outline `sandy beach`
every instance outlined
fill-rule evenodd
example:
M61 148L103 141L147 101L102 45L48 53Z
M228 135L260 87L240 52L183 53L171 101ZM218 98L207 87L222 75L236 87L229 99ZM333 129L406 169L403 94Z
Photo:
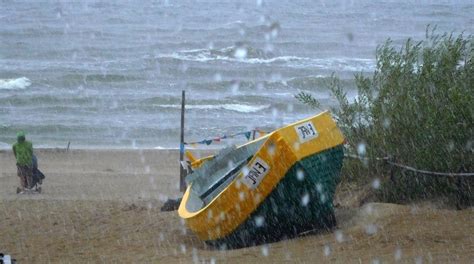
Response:
M41 194L29 195L16 195L15 190L19 183L13 155L10 151L0 151L0 251L10 254L21 263L258 263L370 263L374 261L385 263L472 263L474 256L474 212L472 208L459 211L439 208L431 204L405 206L391 204L371 203L358 207L357 192L342 188L338 190L337 201L340 205L336 212L338 227L336 231L307 235L293 239L255 247L233 250L220 250L208 247L187 229L176 212L161 212L160 208L166 199L179 197L178 182L179 175L178 152L170 150L74 150L67 152L63 150L49 149L36 151L41 169L47 177Z

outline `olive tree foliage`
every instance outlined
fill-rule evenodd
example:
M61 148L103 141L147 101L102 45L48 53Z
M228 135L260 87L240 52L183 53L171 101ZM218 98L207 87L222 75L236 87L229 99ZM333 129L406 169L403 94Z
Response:
M355 100L349 100L341 81L333 75L327 85L338 104L331 109L348 142L348 152L365 156L368 161L365 165L371 168L370 172L381 174L381 166L378 158L389 157L396 162L424 170L443 172L473 171L474 167L474 68L473 64L474 44L472 35L437 34L435 30L428 27L425 40L416 42L409 38L402 47L394 45L392 41L388 40L376 49L376 69L372 75L355 74L355 79L358 95ZM429 192L428 188L438 188L442 179L435 180L403 174L407 184L421 192ZM297 99L313 107L319 108L319 101L307 93L298 93Z

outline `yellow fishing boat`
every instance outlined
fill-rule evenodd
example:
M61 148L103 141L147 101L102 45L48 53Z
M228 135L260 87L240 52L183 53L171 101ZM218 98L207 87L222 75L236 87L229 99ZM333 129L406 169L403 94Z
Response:
M180 217L184 219L190 229L201 239L209 244L227 247L239 247L258 244L296 235L307 230L332 228L335 224L333 204L333 196L338 182L343 159L343 136L328 112L323 113L276 130L264 136L241 146L224 149L215 156L195 161L192 164L194 171L186 179L188 186L178 210Z

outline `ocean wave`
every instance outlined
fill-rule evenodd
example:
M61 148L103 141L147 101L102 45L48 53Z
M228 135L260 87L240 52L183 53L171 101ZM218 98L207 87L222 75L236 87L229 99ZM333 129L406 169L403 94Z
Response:
M23 89L24 89L30 86L31 85L31 81L28 78L24 77L19 77L21 78L11 79L0 79L0 89L8 90Z
M52 107L56 106L81 107L85 105L92 104L96 98L92 97L76 96L70 97L66 97L59 95L34 95L36 94L20 95L16 94L9 96L0 98L0 105L7 105L16 107L20 107L31 106L31 107L44 106Z
M68 74L63 76L64 80L68 82L79 82L83 83L92 82L124 82L138 80L139 78L135 76L131 75L121 74Z
M239 43L234 46L218 49L197 49L185 50L177 52L170 54L161 54L157 56L158 59L163 58L168 58L180 60L191 61L203 62L214 61L226 61L247 62L252 59L268 59L273 55L261 49L251 47L241 43Z
M305 59L293 56L284 56L269 58L250 58L241 56L241 58L238 58L234 55L230 54L230 56L221 55L214 53L208 52L210 51L205 49L200 52L197 50L193 53L187 51L185 52L180 52L169 54L164 54L158 55L158 58L169 58L178 60L189 61L203 62L216 61L221 61L236 62L254 64L267 64L277 62L288 62L294 60L303 60ZM244 51L242 52L248 54L248 51Z
M247 96L251 94L253 96L242 99L246 101L253 99L261 100L266 99L272 99L276 97L291 97L296 90L327 90L332 79L331 75L311 75L273 80L241 81L230 80L195 82L186 83L188 87L194 90L204 90L224 92L226 91L232 91L232 94L233 99L238 95L243 95ZM354 87L354 82L353 78L340 78L341 84L345 87ZM234 87L238 92L233 91ZM160 103L167 103L165 102L157 102ZM152 103L156 103L154 100Z
M276 64L294 68L315 68L325 70L337 70L357 72L369 72L375 70L375 60L363 58L338 57L322 58L313 58L293 56L289 55L285 56L276 56L263 50L250 47L245 46L233 46L220 49L197 49L180 51L170 54L161 54L156 57L159 59L173 59L182 61L201 62L208 62L219 61L240 63L249 64Z
M332 76L318 75L309 75L311 76L297 77L288 79L283 82L288 86L295 89L304 90L327 90L332 79ZM341 78L339 80L343 87L353 87L355 84L353 78L345 79Z
M237 25L242 25L245 23L240 20L236 20L234 21L223 24L225 25L222 26L227 27Z
M338 57L331 57L322 59L316 58L303 58L296 60L289 61L288 66L295 68L314 68L326 70L334 70L356 72L370 72L375 70L375 60L371 59L360 58Z
M266 109L270 107L270 105L255 106L242 104L221 104L219 105L186 105L186 109L210 110L226 110L238 112L243 113L253 113ZM166 105L159 105L159 107L165 108L169 108L180 109L182 105L176 104L170 104Z

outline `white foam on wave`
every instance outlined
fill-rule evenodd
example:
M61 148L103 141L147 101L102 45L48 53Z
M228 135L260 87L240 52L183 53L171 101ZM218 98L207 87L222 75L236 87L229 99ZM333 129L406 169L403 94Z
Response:
M283 56L271 58L237 58L225 56L217 55L212 55L206 50L187 50L187 51L169 54L163 54L158 56L158 58L168 58L180 60L201 62L218 61L238 62L242 63L255 64L268 64L277 62L286 63L284 62L303 60L309 60L309 58L302 58L294 56Z
M221 104L219 105L186 105L186 109L210 110L227 110L234 111L242 113L253 113L266 109L270 107L270 105L255 106L242 104ZM169 108L180 109L181 105L170 104L168 105L158 105L161 107L165 108Z
M157 146L153 147L153 149L158 150L179 150L179 147L168 147L160 146Z
M331 58L315 59L311 59L305 58L301 60L294 60L289 62L288 66L296 68L314 68L335 70L352 71L357 72L364 71L366 72L375 70L375 60L371 59L361 58L339 57L329 57Z
M0 141L0 149L4 150L7 149L11 149L11 144L10 144Z
M24 77L20 77L22 78L10 79L0 79L0 89L8 90L23 89L24 89L31 85L31 82L28 78Z
M224 26L228 26L238 24L238 25L245 24L240 20L234 20L236 21L229 22L225 24L224 25Z
M228 47L219 50L219 54L214 54L208 49L202 49L186 50L169 54L161 54L156 57L159 58L164 58L198 62L222 61L231 62L251 64L269 64L276 63L288 66L294 68L316 68L326 70L336 70L360 72L369 72L375 70L375 60L371 59L363 58L337 57L323 58L312 58L293 56L281 56L269 58L246 58L227 56L222 54L228 53L235 47Z
M320 74L316 75L308 75L304 77L293 77L286 80L284 81L286 82L295 81L303 78L307 78L322 79L328 78L332 75L327 75Z

